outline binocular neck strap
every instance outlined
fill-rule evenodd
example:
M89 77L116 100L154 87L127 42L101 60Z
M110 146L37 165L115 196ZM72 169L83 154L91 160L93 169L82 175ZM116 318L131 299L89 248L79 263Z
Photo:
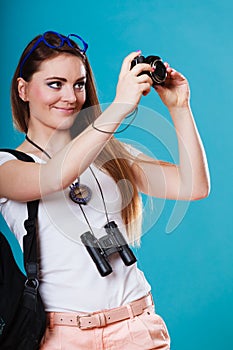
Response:
M103 191L99 182L94 172L90 166L89 167L89 168L98 186L102 199L104 209L107 222L108 223L109 223L109 219L107 211L106 203L104 198ZM90 231L94 237L94 233L92 228L83 208L83 205L81 204L79 204L81 211L90 230Z

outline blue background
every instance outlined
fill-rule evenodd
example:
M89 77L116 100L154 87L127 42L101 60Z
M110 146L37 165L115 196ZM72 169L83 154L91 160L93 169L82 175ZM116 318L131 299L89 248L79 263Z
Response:
M104 103L113 100L121 62L125 55L134 50L141 49L145 55L158 54L186 76L190 82L192 107L198 127L204 143L208 158L211 175L212 185L210 196L206 200L191 202L180 224L170 233L166 233L166 227L174 205L174 201L166 201L160 217L150 231L144 235L141 249L137 251L140 266L144 271L152 286L158 311L166 320L172 340L172 349L183 350L209 349L215 350L232 348L233 340L232 318L233 308L233 270L232 255L233 251L232 190L232 66L232 24L233 2L228 0L222 1L206 0L205 2L174 0L160 1L72 1L23 1L9 0L0 3L1 40L0 75L1 79L0 100L1 111L0 122L0 147L15 147L22 141L23 136L14 131L12 126L9 96L10 82L20 54L26 45L34 36L47 30L55 30L65 34L73 32L83 36L89 44L88 56L95 74L100 100ZM139 129L131 127L124 136L133 139L154 151L158 157L169 158L167 150L155 140L155 144ZM157 111L170 122L168 113L154 92L140 102L145 106ZM15 241L11 238L18 261L22 262ZM1 230L9 234L5 224L0 220Z

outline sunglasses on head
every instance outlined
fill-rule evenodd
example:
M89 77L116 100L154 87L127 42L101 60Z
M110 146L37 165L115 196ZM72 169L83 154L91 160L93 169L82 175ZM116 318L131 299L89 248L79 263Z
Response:
M66 43L72 48L77 49L77 47L72 44L71 40L75 41L75 42L78 46L79 51L84 54L87 51L88 45L81 37L75 34L69 34L68 36L64 36L56 32L52 31L48 31L41 35L27 54L21 63L20 68L20 72L19 77L22 77L22 70L24 65L26 61L32 53L38 46L41 42L42 42L49 47L53 49L57 49L60 48ZM58 44L55 45L51 43L50 42L49 38L46 38L47 34L52 34L58 38Z

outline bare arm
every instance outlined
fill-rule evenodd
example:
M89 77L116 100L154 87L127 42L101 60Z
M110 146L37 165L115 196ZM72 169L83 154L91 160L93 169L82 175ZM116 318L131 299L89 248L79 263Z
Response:
M134 173L139 189L143 192L156 197L173 199L192 200L203 198L208 195L210 188L210 183L208 167L204 148L195 123L189 104L189 88L187 80L179 73L174 70L167 65L168 77L164 86L158 86L156 89L162 100L168 108L175 127L178 140L179 156L179 163L178 165L156 161L144 155L139 155L138 160L133 166ZM152 163L144 162L150 160Z
M91 125L55 155L45 164L24 163L18 160L12 160L5 163L0 167L0 196L19 201L26 201L36 199L48 194L61 190L69 186L95 159L111 137L111 135L126 116L134 110L138 104L142 95L149 92L152 82L150 78L145 74L139 77L138 74L144 70L148 71L152 68L146 64L137 65L131 70L129 69L132 59L139 54L134 52L125 58L120 74L117 89L116 96L113 102L98 118L95 123L95 127L109 132L111 134L102 133L94 129Z
M90 165L97 156L111 136L111 134L101 133L90 126L56 154L45 164L29 163L17 160L9 160L0 167L0 196L19 201L27 201L40 198L45 195L58 191L67 187ZM95 124L97 127L110 132L114 131L125 116L118 107L117 103L113 103L98 119Z

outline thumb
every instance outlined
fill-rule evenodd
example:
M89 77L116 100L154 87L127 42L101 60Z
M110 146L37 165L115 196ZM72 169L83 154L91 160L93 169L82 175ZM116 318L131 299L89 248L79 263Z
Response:
M124 75L130 70L131 64L131 63L135 57L139 56L141 53L141 51L139 50L134 52L130 53L128 56L127 55L123 61L121 68L120 74L120 78L123 74Z

